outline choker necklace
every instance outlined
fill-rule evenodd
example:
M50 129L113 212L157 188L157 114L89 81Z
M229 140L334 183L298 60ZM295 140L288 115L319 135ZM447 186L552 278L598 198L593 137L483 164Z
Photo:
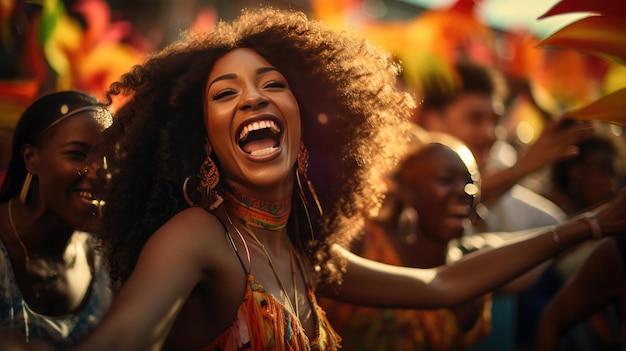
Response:
M231 211L245 223L260 228L272 230L279 230L285 228L291 211L291 198L280 201L274 201L262 200L234 191L224 190L225 196L228 200L228 204Z
M280 277L269 253L263 244L249 227L246 222L243 222L243 228L261 249L266 257L282 292L285 296L291 310L299 320L299 306L297 286L296 275L296 269L294 261L294 257L296 253L291 243L289 244L290 252L291 275L294 292L293 303ZM228 211L224 211L229 223L235 230L242 239L243 235L231 219Z

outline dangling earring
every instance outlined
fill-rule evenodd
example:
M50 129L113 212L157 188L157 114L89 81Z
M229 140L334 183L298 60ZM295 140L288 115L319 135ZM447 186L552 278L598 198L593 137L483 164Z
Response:
M223 199L215 190L219 182L219 172L217 166L208 155L202 164L198 175L188 176L183 183L183 194L186 201L190 206L195 206L199 205L211 211L215 210L223 201ZM192 186L193 192L196 195L191 195L188 191L188 186ZM200 195L200 199L192 199L198 195Z
M417 227L419 219L418 212L412 206L406 206L402 211L399 216L398 221L398 225L397 232L401 239L407 244L414 244L417 240Z
M303 142L300 143L300 149L297 158L296 178L298 183L298 189L301 201L305 211L309 225L312 241L315 241L312 223L308 208L306 197L303 186L302 187L303 178L306 183L310 193L315 202L321 217L324 214L318 197L312 184L308 178L307 174L309 163L309 154Z
M32 175L31 173L27 171L27 173L19 196L19 201L23 204L27 203L26 202L32 179Z

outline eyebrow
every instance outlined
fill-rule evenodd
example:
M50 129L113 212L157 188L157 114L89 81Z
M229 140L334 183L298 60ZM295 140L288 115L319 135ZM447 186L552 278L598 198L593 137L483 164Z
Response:
M89 148L93 145L87 142L77 141L70 141L61 145L61 147L72 146L77 146L87 148Z
M224 80L228 80L237 78L237 74L227 74L217 77L208 85L207 90L208 91L213 84L219 81ZM256 70L257 75L272 71L278 71L278 69L274 67L261 67Z

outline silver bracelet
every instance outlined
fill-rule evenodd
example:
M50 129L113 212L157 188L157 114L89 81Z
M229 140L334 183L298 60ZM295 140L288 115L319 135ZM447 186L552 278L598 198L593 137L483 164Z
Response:
M592 236L595 239L601 239L602 237L602 232L601 228L597 219L597 215L595 213L591 212L586 212L584 216L585 222L586 220L589 224L591 228Z
M550 227L550 231L552 234L552 238L554 242L555 252L554 257L558 256L560 252L560 242L561 244L560 238L557 231L557 227L554 225Z

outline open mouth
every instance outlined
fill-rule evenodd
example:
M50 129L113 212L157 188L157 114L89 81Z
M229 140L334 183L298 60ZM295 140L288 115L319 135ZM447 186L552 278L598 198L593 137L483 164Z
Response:
M248 154L256 156L260 156L269 154L277 150L280 145L281 133L280 125L276 121L269 119L263 119L251 122L242 126L238 136L237 143L242 150Z
M104 200L97 199L91 192L87 191L80 191L78 194L80 198L93 205L98 207L102 207L105 203Z

